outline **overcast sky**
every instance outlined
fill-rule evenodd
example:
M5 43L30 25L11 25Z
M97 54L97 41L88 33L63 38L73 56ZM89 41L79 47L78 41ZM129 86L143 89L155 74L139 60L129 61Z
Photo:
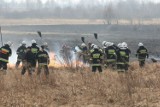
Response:
M57 2L62 3L66 2L71 1L74 3L77 3L82 0L54 0ZM160 0L136 0L141 2L142 1L147 2L151 2L160 3ZM121 1L126 1L124 0L96 0L99 1L102 3L108 1L114 2ZM16 0L14 1L21 2L26 0ZM46 2L48 0L41 0L42 2ZM13 1L11 0L4 0L8 2ZM92 2L94 0L89 0Z

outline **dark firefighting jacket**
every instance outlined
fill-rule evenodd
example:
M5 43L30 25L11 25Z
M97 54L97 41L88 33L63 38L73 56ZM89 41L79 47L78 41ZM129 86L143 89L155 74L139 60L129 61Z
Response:
M140 46L137 51L136 57L137 56L140 62L140 60L145 60L146 56L148 59L149 56L148 51L144 46Z
M9 57L11 56L12 52L12 50L11 50L9 45L5 44L7 45L2 46L0 49L0 61L8 63Z
M35 59L38 52L39 52L39 48L36 43L33 43L31 47L31 52L34 54L35 58L33 59Z
M35 56L31 51L32 50L30 50L26 52L23 60L24 60L32 64L33 63L35 59L34 60Z
M82 54L85 55L87 55L88 51L88 50L87 46L83 47L80 47L81 51L82 49Z
M18 56L18 59L23 59L25 55L26 48L27 47L23 45L19 47L16 52Z
M105 53L107 60L107 62L111 62L116 61L116 56L117 58L116 51L115 47L111 46L109 46L109 47L105 49Z
M37 57L36 57L38 61L38 64L41 65L48 65L49 63L50 62L48 53L45 51L40 51L37 53Z
M119 49L117 52L117 60L118 64L128 64L129 60L129 59L131 52L128 48L124 49Z
M90 59L92 62L92 66L100 66L102 62L103 55L102 51L98 49L95 49L90 51L91 53L90 54L90 58L92 59Z

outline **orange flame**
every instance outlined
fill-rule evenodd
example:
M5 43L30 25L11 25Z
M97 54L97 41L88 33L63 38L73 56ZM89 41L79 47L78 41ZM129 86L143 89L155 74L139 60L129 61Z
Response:
M61 62L58 56L55 56L57 55L53 52L50 52L49 54L50 58L50 62L49 67L59 68L66 67L83 67L86 65L82 64L84 63L80 61L75 59L76 60L72 60L70 64L68 65L62 61ZM8 62L8 68L15 68L15 64L10 62L9 64ZM21 63L19 67L22 67L22 65Z
M50 58L50 62L49 67L53 67L57 68L62 67L62 64L56 60L56 55L52 52L49 53Z
M83 62L79 61L75 59L76 60L72 60L72 61L68 66L67 64L60 61L56 55L52 52L49 53L50 58L50 62L49 66L52 67L58 68L63 67L69 67L70 66L75 67L79 66L77 67L83 67L81 66L85 67L84 66Z

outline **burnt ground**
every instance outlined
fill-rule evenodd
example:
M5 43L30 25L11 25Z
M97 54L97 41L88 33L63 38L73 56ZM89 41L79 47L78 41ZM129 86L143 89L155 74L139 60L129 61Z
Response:
M60 46L64 44L71 45L69 46L74 47L76 45L80 45L82 41L81 42L81 37L84 36L87 43L88 42L92 42L96 44L101 45L101 43L98 43L95 39L93 35L93 33L98 33L98 38L101 42L104 40L113 42L117 44L117 43L122 42L126 42L128 43L128 47L131 49L132 53L132 57L134 56L136 51L138 47L137 45L139 42L143 42L146 47L148 48L150 55L152 55L158 57L160 53L160 44L159 42L160 38L159 33L160 35L160 26L158 25L10 25L5 25L7 26L2 26L3 40L5 41L9 40L13 42L14 44L12 48L14 51L17 48L22 40L27 40L29 46L32 39L38 40L38 44L41 44L41 40L39 36L37 35L36 31L41 31L43 36L43 41L47 41L51 50L58 51L60 50Z

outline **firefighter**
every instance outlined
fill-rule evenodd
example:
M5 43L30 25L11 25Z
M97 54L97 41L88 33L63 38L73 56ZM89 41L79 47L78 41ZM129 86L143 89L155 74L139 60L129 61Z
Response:
M110 67L115 68L116 64L117 55L116 54L116 50L113 43L109 43L111 44L108 44L108 46L105 50L105 56L106 58L105 67Z
M10 47L11 47L12 44L9 40L5 45L0 48L0 69L4 72L2 73L6 74L7 66L8 61L9 63L9 58L12 54L12 51Z
M121 72L124 72L128 70L129 64L129 59L131 52L128 48L127 44L126 43L122 43L120 46L120 48L117 52L117 70Z
M90 41L88 44L88 48L90 51L92 43Z
M88 57L88 49L86 44L84 43L82 43L80 49L82 50L82 54L80 55L82 55L83 63L85 63L86 64L89 58Z
M91 49L89 50L93 50L95 45L96 44L91 44Z
M92 51L90 55L91 58L90 58L92 66L92 72L96 72L97 68L99 72L102 72L102 68L101 63L102 65L103 54L99 49L97 45L94 45L94 49Z
M45 51L49 52L50 50L48 46L48 43L46 42L43 43L44 49Z
M108 42L104 41L102 43L103 49L107 48L106 47L106 43Z
M34 63L35 58L34 60L35 56L32 52L31 49L30 45L29 47L27 47L23 60L22 59L23 63L22 68L21 75L24 75L27 69L29 76L33 75L32 74L32 70L33 72L32 66Z
M17 50L16 52L18 56L17 57L16 67L17 69L19 65L22 61L22 60L24 57L26 49L26 42L24 41L22 41L21 45Z
M103 41L102 44L102 50L105 55L105 51L107 47L107 43L109 43L107 41Z
M128 47L128 44L125 42L123 42L122 45L125 49L126 47L127 55L129 56L127 60L127 63L129 63L131 51Z
M60 53L63 58L64 63L68 66L71 66L72 62L72 51L71 47L65 44L62 46L62 50L61 48Z
M145 59L148 58L149 58L148 50L144 47L143 43L139 43L138 45L139 47L136 54L136 57L138 57L139 65L140 67L144 67L145 63Z
M118 49L116 50L119 50L122 45L122 43L118 43L117 45Z
M36 56L39 51L39 46L38 48L37 44L35 40L32 40L31 52L34 54L34 58L32 59L34 59L32 65L32 70L35 71L37 61L36 60Z
M42 69L44 69L45 74L46 78L48 78L49 72L48 66L50 62L49 56L47 52L43 49L46 47L42 45L41 48L42 49L38 52L37 56L38 64L38 70L37 75L39 76L41 72Z

